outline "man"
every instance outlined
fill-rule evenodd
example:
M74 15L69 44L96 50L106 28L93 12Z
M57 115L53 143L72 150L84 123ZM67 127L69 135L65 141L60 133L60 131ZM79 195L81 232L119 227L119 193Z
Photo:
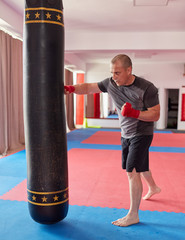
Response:
M149 188L147 195L143 199L147 200L152 197L152 195L159 193L161 190L155 183L150 170L149 169L149 150L153 137L153 129L154 121L158 121L160 114L160 108L157 88L150 82L132 74L132 63L130 58L126 55L121 54L114 57L111 62L111 71L112 77L97 83L90 83L78 84L74 86L65 86L65 94L71 93L73 92L77 94L88 94L106 92L110 95L117 109L121 128L122 156L122 168L126 169L129 183L130 201L130 208L128 214L124 217L113 222L114 225L125 227L139 222L139 217L138 213L143 189L141 178L141 176L144 178Z

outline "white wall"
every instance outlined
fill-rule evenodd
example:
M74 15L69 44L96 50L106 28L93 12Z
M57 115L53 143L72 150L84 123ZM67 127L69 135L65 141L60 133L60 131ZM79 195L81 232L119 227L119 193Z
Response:
M9 24L9 26L5 26L6 30L11 31L12 33L20 38L22 38L23 32L23 16L22 16L15 11L7 5L2 1L0 1L0 18L4 21Z
M166 128L167 120L167 107L168 109L167 93L166 89L179 89L179 102L178 125L178 130L185 130L185 122L182 122L180 117L181 115L181 99L182 89L183 84L185 87L185 77L183 77L184 65L181 63L133 63L133 74L143 77L150 81L154 83L154 84L159 90L159 96L161 108L161 115L159 120L156 125L157 129L162 129ZM110 76L110 68L109 64L87 64L86 69L87 70L86 75L86 82L97 82L102 80Z

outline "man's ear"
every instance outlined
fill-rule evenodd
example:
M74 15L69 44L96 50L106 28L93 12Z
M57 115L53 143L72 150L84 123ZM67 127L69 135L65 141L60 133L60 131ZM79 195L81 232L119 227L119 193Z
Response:
M131 75L132 71L132 67L131 66L127 68L127 71L128 75Z

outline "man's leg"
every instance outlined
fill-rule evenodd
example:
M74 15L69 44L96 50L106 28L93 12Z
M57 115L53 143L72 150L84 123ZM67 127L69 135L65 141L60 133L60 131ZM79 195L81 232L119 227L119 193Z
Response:
M137 173L135 169L131 172L127 172L129 182L130 200L130 208L128 214L124 217L113 222L111 223L118 226L127 227L127 226L135 224L139 222L139 218L138 213L139 208L142 195L142 191L143 189L140 173Z
M147 194L142 198L145 200L146 200L150 199L153 195L161 192L161 190L156 184L153 178L150 169L149 171L143 172L141 174L142 178L143 177L147 184L149 189Z

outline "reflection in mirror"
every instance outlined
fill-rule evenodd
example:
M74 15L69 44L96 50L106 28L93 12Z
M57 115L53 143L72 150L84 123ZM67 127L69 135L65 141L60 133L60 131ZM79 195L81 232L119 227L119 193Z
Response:
M108 94L109 93L100 93L100 100L99 102L100 106L95 106L94 97L94 95L92 94L86 96L86 102L87 102L85 111L86 113L86 117L89 118L97 118L95 115L96 111L96 107L100 108L100 113L99 118L101 118L106 119L104 118L112 119L116 119L118 118L117 111L113 102L111 98Z
M116 107L110 96L108 96L108 118L113 119L118 118L118 116L117 112Z

